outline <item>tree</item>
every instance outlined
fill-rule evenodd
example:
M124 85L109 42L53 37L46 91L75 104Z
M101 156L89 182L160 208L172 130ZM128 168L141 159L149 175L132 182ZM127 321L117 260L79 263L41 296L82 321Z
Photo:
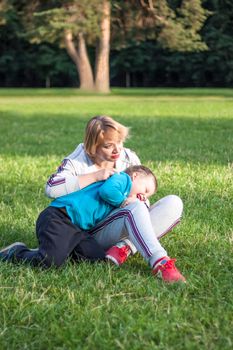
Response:
M24 21L31 41L39 43L45 41L52 43L57 41L66 48L68 54L76 66L79 76L81 90L94 90L104 92L109 92L109 62L110 40L110 2L106 0L95 0L91 2L84 0L82 1L35 1L26 4L25 9L26 17ZM95 72L94 74L89 58L87 48L87 44L96 46L96 51ZM33 21L29 20L31 17Z
M8 0L0 0L0 26L3 25L5 25L7 21L8 13L8 12L11 8L10 4L6 1Z
M62 0L33 0L29 1L23 0L24 6L22 13L26 29L31 41L38 43L46 41L52 43L58 42L66 48L67 52L75 64L79 75L80 88L84 90L95 90L103 92L109 92L109 63L110 41L110 25L111 27L111 39L113 47L119 49L149 39L158 41L165 47L175 50L189 51L206 49L205 45L201 40L199 33L207 15L201 5L201 0L188 1L184 0L131 0L127 1L113 0ZM87 46L94 46L96 50L94 74L88 54Z
M190 1L184 0L132 0L123 2L119 0L113 2L113 9L115 13L112 20L113 24L113 36L118 45L123 47L127 46L127 42L132 42L136 43L147 40L156 40L165 48L169 48L170 50L183 51L205 50L207 48L200 35L200 31L209 13L201 6L201 0L194 0Z
M225 82L225 84L231 87L233 82L233 28L232 24L233 16L233 4L232 0L206 0L205 4L211 12L212 14L204 27L203 31L203 35L209 47L209 51L205 61L206 63L207 69L213 77L213 83L219 84Z
M102 7L100 8L98 3L92 3L93 8L91 12L96 9L100 10L102 17L95 16L91 13L90 19L93 20L95 26L100 21L99 25L96 29L96 36L91 35L90 34L92 28L87 28L89 36L98 40L96 43L96 51L95 74L95 79L94 79L86 48L85 35L83 32L83 28L77 32L76 36L77 46L75 44L74 33L71 28L67 27L64 31L64 41L68 53L74 62L79 73L80 81L80 88L84 90L95 90L103 92L109 92L109 63L110 41L110 5L109 1L102 1ZM75 14L71 24L75 24L77 20ZM75 12L79 10L76 7ZM85 5L89 7L90 11L90 5ZM93 24L91 20L91 26ZM97 23L95 23L96 19Z
M152 1L140 0L140 8L138 5L139 1L133 0L125 2L115 1L113 9L116 13L112 15L112 33L114 46L111 46L115 49L112 56L111 65L115 73L124 70L126 78L126 87L131 85L131 77L138 73L142 73L142 79L146 85L155 71L161 64L160 55L166 51L168 56L173 52L195 52L207 50L207 46L201 39L200 31L209 13L201 5L201 1L197 0L189 1L168 1L162 0ZM132 81L134 86L137 82Z

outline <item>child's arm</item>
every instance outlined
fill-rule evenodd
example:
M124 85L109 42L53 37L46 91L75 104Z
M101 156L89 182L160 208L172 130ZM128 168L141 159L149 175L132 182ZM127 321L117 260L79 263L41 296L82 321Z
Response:
M104 184L100 187L99 192L100 197L105 201L115 207L120 207L123 202L125 201L129 194L131 189L132 183L131 179L130 178L128 174L121 172L123 173L117 173L113 175L108 179L104 182Z

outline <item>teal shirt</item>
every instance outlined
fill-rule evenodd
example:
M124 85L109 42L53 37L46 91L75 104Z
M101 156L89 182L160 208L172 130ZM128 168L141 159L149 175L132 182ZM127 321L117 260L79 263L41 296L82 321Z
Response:
M68 214L72 222L82 229L84 230L88 230L94 227L99 222L105 218L114 208L119 207L129 194L132 186L132 181L129 175L124 172L116 173L104 181L100 181L92 184L80 190L57 198L51 202L50 206L60 208L65 207Z

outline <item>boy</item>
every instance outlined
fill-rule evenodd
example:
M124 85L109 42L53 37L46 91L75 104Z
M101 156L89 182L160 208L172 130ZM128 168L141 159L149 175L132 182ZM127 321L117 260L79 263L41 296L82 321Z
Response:
M137 200L145 201L157 191L157 181L151 170L141 165L128 167L124 172L116 173L105 181L96 182L86 187L79 191L57 198L39 215L36 225L36 232L39 243L39 249L29 250L24 243L15 243L5 248L0 251L0 259L7 261L22 261L31 263L33 265L40 265L46 267L53 265L58 267L62 265L69 256L71 256L76 259L83 257L92 261L105 259L106 255L103 249L91 235L87 232L108 215L114 208L123 207Z

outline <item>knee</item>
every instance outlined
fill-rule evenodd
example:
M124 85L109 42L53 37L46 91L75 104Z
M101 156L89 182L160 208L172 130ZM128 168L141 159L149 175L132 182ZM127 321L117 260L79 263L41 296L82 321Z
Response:
M176 195L169 195L163 198L163 199L166 203L166 204L169 208L171 210L178 216L182 216L183 208L183 203L180 197Z
M43 262L46 267L48 268L53 267L57 268L61 267L64 263L66 259L66 257L62 257L61 255L57 256L56 255L52 256L47 256L49 255L45 256L45 258Z
M146 205L143 201L137 200L135 202L131 203L124 208L130 211L128 212L134 213L135 211L139 211L141 212L146 211L147 213L148 209Z
M142 201L136 200L136 201L125 207L125 208L127 211L125 218L127 221L128 219L133 217L135 218L139 218L145 220L145 221L149 219L150 216L148 208L144 202Z
M91 236L90 236L80 242L75 248L72 254L78 258L82 258L91 261L95 262L93 261L105 260L105 251L101 245Z

